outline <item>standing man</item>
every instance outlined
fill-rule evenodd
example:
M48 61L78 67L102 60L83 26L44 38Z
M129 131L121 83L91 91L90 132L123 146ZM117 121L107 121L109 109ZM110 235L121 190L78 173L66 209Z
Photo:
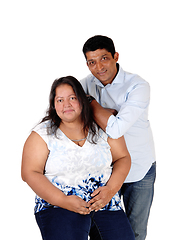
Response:
M156 169L154 145L150 125L148 118L148 109L150 98L150 88L148 83L136 74L132 74L124 71L117 62L120 55L115 50L113 40L107 37L98 35L87 40L83 47L83 52L85 56L88 68L91 72L91 74L82 80L81 83L86 93L93 96L89 98L96 122L111 138L119 138L124 135L127 146L131 156L132 162L131 169L122 187L120 192L123 197L123 200L126 212L135 235L136 240L143 240L146 238L147 230L147 224L154 193L154 185L156 173ZM91 232L91 239L94 239Z

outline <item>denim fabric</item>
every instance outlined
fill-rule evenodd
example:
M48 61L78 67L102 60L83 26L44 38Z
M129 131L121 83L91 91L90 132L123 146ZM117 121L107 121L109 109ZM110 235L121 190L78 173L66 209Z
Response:
M41 211L35 214L36 220L38 225L40 229L43 240L88 240L88 236L89 228L91 224L91 219L89 215L82 215L60 208L49 208L49 209Z
M90 234L90 240L135 240L135 238L131 227L127 217L126 216L123 210L119 210L121 211L100 211L96 213L95 214L92 220L92 226L94 226L91 231Z
M121 189L121 195L123 195L123 200L126 212L126 214L128 218L135 235L135 239L138 240L145 240L147 233L147 226L151 205L153 200L154 190L154 186L156 175L156 163L154 163L148 172L143 179L137 182L123 184L122 188Z
M41 231L42 236L43 240L88 240L88 237L91 226L93 223L97 231L96 232L95 237L92 230L92 239L96 240L97 236L98 237L103 240L135 240L134 235L129 222L123 210L113 211L108 211L104 210L104 211L93 212L88 215L82 215L60 208L49 208L49 209L41 211L35 214L38 225Z
M141 181L130 183L126 183L124 184L119 192L120 195L123 195L123 199L127 217L128 217L130 223L134 233L135 237L136 240L145 240L147 233L147 226L149 215L154 193L154 186L156 175L156 163L153 163L152 166L146 175ZM91 236L90 240L101 240L101 239L94 224L93 223L90 232L90 236Z

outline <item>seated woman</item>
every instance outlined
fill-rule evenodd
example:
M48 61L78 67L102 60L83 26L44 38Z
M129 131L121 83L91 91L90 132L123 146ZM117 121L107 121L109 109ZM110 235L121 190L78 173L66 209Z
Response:
M116 140L110 139L94 122L89 102L81 85L78 80L70 76L55 80L51 88L49 106L47 113L39 125L35 127L26 141L23 151L22 162L22 179L33 189L36 194L35 216L42 235L43 239L48 240L60 239L65 240L87 240L89 234L90 228L93 223L99 231L101 239L111 239L134 240L134 235L126 216L122 209L121 202L118 193L130 169L131 161L123 136Z

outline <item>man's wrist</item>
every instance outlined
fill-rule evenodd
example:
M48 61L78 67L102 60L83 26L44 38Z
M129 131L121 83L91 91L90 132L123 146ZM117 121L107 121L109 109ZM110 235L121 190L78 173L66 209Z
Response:
M87 98L90 104L94 99L95 101L95 99L93 96L89 95L88 95Z

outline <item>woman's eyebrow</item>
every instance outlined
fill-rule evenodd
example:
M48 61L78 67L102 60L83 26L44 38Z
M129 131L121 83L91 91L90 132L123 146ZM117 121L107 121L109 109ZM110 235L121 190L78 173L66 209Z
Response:
M56 100L58 98L65 98L62 96L55 96ZM71 95L76 96L76 94L75 94L71 94L66 97L68 97L73 96Z

